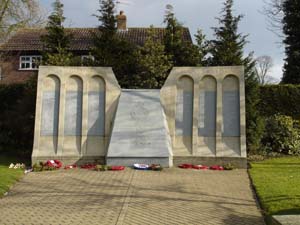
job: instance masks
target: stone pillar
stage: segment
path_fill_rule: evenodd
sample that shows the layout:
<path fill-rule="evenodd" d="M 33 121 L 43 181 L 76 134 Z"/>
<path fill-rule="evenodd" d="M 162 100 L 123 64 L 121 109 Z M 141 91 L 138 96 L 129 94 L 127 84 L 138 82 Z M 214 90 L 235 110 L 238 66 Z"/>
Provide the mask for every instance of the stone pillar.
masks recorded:
<path fill-rule="evenodd" d="M 65 106 L 66 86 L 65 84 L 67 79 L 61 78 L 60 97 L 59 110 L 59 122 L 58 131 L 57 152 L 57 156 L 60 156 L 60 158 L 63 154 L 64 133 L 64 124 Z"/>
<path fill-rule="evenodd" d="M 222 152 L 223 146 L 222 141 L 223 123 L 223 106 L 222 108 L 223 101 L 223 97 L 222 82 L 219 78 L 217 81 L 217 110 L 216 135 L 216 156 L 222 156 Z"/>
<path fill-rule="evenodd" d="M 82 104 L 82 135 L 81 144 L 82 142 L 81 149 L 81 156 L 86 155 L 87 151 L 87 145 L 88 127 L 88 83 L 86 79 L 84 79 L 83 86 L 83 94 L 82 99 L 83 97 Z"/>
<path fill-rule="evenodd" d="M 200 91 L 199 82 L 195 81 L 197 82 L 194 82 L 194 91 L 193 108 L 193 127 L 192 144 L 192 155 L 194 155 L 197 153 L 198 147 L 198 129 L 199 111 L 199 99 Z"/>

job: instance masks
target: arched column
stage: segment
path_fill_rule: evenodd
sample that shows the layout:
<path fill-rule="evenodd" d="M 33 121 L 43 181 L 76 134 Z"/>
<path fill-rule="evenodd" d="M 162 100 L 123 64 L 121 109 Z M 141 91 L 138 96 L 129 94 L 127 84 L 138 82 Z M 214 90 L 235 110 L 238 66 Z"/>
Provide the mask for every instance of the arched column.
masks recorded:
<path fill-rule="evenodd" d="M 198 128 L 198 148 L 199 150 L 198 155 L 203 156 L 216 156 L 216 134 L 217 130 L 216 129 L 217 107 L 217 83 L 216 79 L 212 76 L 204 76 L 200 83 L 199 107 Z"/>
<path fill-rule="evenodd" d="M 177 97 L 176 104 L 175 127 L 176 127 L 175 134 L 175 146 L 182 155 L 192 154 L 192 149 L 193 143 L 192 145 L 193 137 L 193 115 L 194 93 L 194 82 L 192 78 L 186 75 L 179 78 L 177 85 Z"/>

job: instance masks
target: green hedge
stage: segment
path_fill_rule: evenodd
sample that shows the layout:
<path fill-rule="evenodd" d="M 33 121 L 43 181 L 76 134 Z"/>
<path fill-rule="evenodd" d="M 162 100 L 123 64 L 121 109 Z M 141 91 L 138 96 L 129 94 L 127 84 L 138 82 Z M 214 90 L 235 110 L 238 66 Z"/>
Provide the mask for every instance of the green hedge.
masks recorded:
<path fill-rule="evenodd" d="M 35 108 L 36 96 L 36 79 L 34 78 L 23 84 L 0 85 L 0 153 L 22 157 L 30 158 L 32 150 L 34 129 Z"/>
<path fill-rule="evenodd" d="M 260 93 L 261 99 L 259 109 L 262 116 L 267 117 L 274 116 L 272 115 L 279 114 L 289 116 L 295 119 L 300 119 L 300 85 L 268 85 L 260 87 Z"/>

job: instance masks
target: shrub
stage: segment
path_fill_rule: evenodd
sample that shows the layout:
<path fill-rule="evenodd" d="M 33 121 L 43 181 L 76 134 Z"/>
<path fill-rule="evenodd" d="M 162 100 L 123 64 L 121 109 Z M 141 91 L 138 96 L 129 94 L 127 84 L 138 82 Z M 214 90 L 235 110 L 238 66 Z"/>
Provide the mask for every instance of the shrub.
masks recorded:
<path fill-rule="evenodd" d="M 293 155 L 300 155 L 300 138 L 299 121 L 293 120 L 293 118 L 288 116 L 282 115 L 275 115 L 266 119 L 266 127 L 263 139 L 262 140 L 265 149 L 268 153 L 272 152 L 276 152 L 281 153 Z"/>
<path fill-rule="evenodd" d="M 38 163 L 35 163 L 32 168 L 33 170 L 33 172 L 37 172 L 48 171 L 53 171 L 59 169 L 53 166 L 47 165 L 47 163 L 41 162 Z"/>

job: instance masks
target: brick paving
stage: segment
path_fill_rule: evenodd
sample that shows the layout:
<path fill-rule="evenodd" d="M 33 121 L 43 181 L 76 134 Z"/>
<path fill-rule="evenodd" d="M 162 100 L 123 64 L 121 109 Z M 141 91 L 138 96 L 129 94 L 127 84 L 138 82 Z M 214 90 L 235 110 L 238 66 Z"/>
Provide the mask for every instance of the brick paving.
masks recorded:
<path fill-rule="evenodd" d="M 246 170 L 224 171 L 200 171 L 171 168 L 161 172 L 145 171 L 135 171 L 130 169 L 120 172 L 100 172 L 81 170 L 55 171 L 51 172 L 31 173 L 27 175 L 11 189 L 8 195 L 0 199 L 0 224 L 32 225 L 44 224 L 67 224 L 93 224 L 108 225 L 113 224 L 122 225 L 156 225 L 175 225 L 179 224 L 196 225 L 216 225 L 220 224 L 245 225 L 264 225 L 263 218 L 255 202 Z"/>

